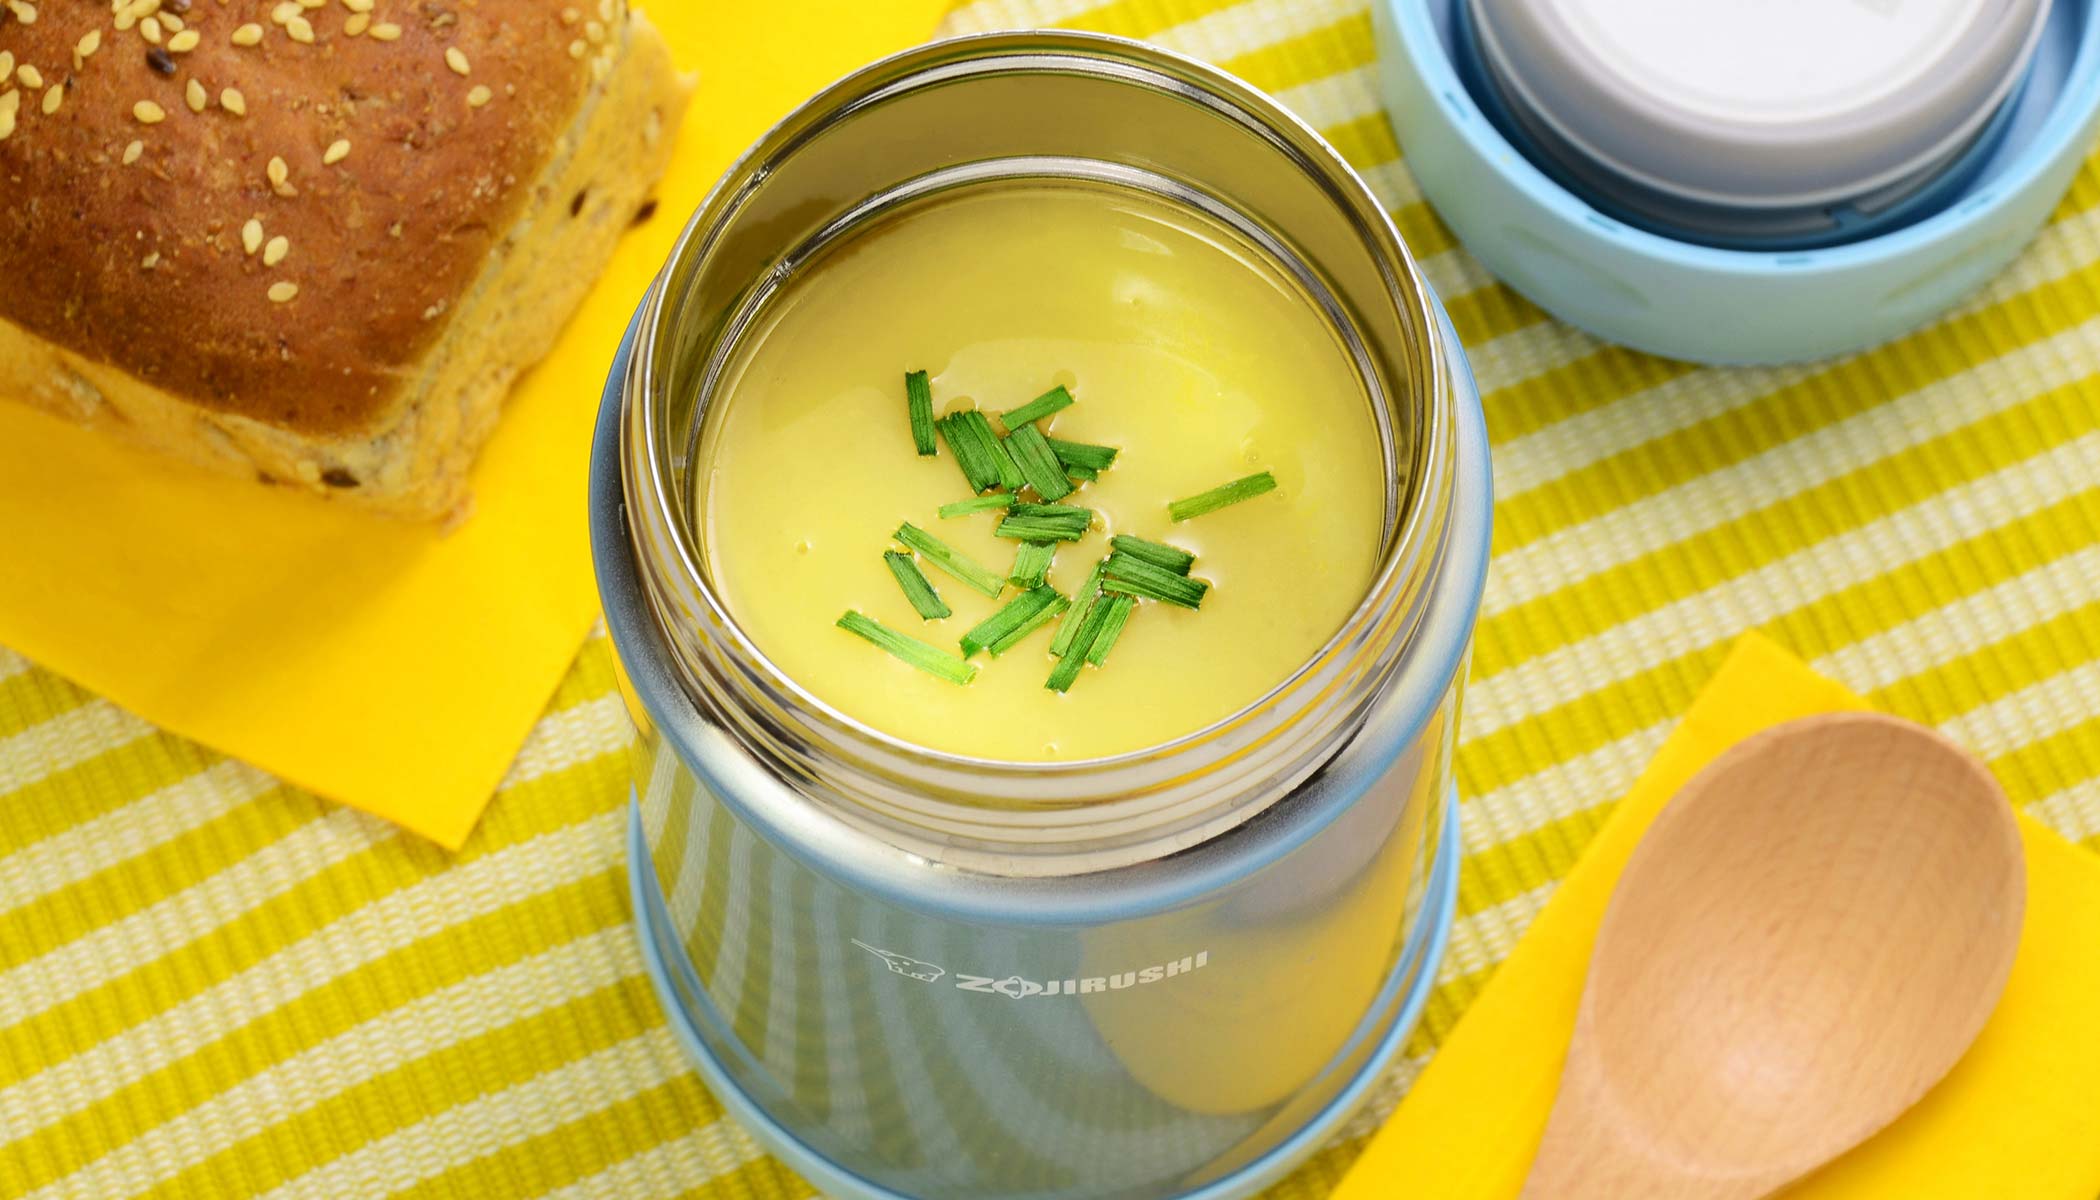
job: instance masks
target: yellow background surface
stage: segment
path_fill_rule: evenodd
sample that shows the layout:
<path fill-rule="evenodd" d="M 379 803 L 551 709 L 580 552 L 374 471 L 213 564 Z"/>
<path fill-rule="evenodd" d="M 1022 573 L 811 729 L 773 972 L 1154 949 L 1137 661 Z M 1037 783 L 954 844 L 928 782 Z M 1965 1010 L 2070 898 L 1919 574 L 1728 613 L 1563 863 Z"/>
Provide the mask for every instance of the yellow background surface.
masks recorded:
<path fill-rule="evenodd" d="M 1343 151 L 1386 205 L 1446 302 L 1482 386 L 1497 481 L 1496 541 L 1457 752 L 1466 854 L 1451 948 L 1421 1028 L 1362 1114 L 1275 1192 L 1294 1200 L 1327 1195 L 1475 999 L 1746 629 L 1760 630 L 1877 707 L 1932 724 L 1982 754 L 2022 809 L 2091 851 L 2100 828 L 2100 175 L 2090 162 L 2033 246 L 1977 298 L 1913 337 L 1843 360 L 1768 370 L 1696 369 L 1597 344 L 1493 283 L 1419 199 L 1381 112 L 1368 13 L 1361 0 L 983 0 L 953 14 L 952 29 L 1061 22 L 1140 37 L 1217 62 L 1278 95 Z M 626 731 L 603 639 L 586 640 L 482 821 L 456 855 L 153 727 L 106 698 L 0 650 L 0 1196 L 190 1196 L 641 1197 L 770 1200 L 809 1193 L 730 1124 L 685 1066 L 642 975 L 622 890 Z M 747 91 L 788 99 L 881 46 L 839 40 L 854 19 L 903 40 L 931 7 L 709 3 L 680 20 L 716 67 L 692 118 L 724 156 L 760 124 L 717 125 Z M 2094 1200 L 2048 1186 L 2060 1164 L 2043 1163 L 1973 1199 Z M 2020 1095 L 2003 1100 L 2018 1118 L 2045 1124 L 2081 1115 Z"/>

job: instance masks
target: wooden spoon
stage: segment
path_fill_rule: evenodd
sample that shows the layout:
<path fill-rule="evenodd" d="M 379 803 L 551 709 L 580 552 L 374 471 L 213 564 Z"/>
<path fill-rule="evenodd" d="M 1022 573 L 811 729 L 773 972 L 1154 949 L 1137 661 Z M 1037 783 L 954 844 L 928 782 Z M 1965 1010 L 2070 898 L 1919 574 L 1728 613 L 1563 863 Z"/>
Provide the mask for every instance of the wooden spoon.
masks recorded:
<path fill-rule="evenodd" d="M 1721 756 L 1671 800 L 1631 857 L 1601 926 L 1556 1104 L 1523 1194 L 1529 1200 L 1757 1200 L 1793 1182 L 1887 1126 L 1943 1077 L 1977 1036 L 2003 990 L 2019 940 L 2025 897 L 2024 856 L 2012 809 L 1984 766 L 1934 731 L 1880 714 L 1846 713 L 1799 720 L 1747 740 Z"/>

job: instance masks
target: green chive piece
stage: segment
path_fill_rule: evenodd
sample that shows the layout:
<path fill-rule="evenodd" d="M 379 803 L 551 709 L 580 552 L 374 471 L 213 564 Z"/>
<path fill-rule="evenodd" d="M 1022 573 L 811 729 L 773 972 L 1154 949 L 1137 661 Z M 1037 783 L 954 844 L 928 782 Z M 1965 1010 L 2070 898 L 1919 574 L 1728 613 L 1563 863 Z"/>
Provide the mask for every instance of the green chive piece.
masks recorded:
<path fill-rule="evenodd" d="M 936 428 L 949 447 L 973 492 L 982 493 L 999 485 L 1001 479 L 995 462 L 975 438 L 973 428 L 963 420 L 965 413 L 957 412 L 941 418 L 936 424 Z"/>
<path fill-rule="evenodd" d="M 1050 504 L 1017 502 L 1010 511 L 1011 515 L 1036 517 L 1084 519 L 1090 522 L 1095 513 L 1087 507 L 1064 504 Z"/>
<path fill-rule="evenodd" d="M 1055 501 L 1072 492 L 1073 486 L 1039 429 L 1032 425 L 1023 425 L 1011 433 L 1004 442 L 1025 481 L 1046 501 Z"/>
<path fill-rule="evenodd" d="M 1067 464 L 1064 468 L 1066 475 L 1073 480 L 1091 482 L 1098 479 L 1099 472 L 1092 468 Z"/>
<path fill-rule="evenodd" d="M 919 456 L 932 456 L 936 454 L 935 429 L 928 371 L 911 371 L 905 375 L 909 422 L 916 451 Z"/>
<path fill-rule="evenodd" d="M 1042 585 L 1047 571 L 1053 561 L 1056 550 L 1056 542 L 1024 542 L 1017 551 L 1014 564 L 1009 573 L 1008 582 L 1022 588 L 1034 588 Z"/>
<path fill-rule="evenodd" d="M 1083 537 L 1093 520 L 1093 510 L 1069 505 L 1016 503 L 995 530 L 997 536 L 1027 541 L 1076 541 Z"/>
<path fill-rule="evenodd" d="M 1096 472 L 1109 469 L 1118 454 L 1118 449 L 1114 447 L 1069 441 L 1053 437 L 1046 437 L 1047 442 L 1057 458 L 1069 468 L 1084 468 Z"/>
<path fill-rule="evenodd" d="M 952 683 L 967 684 L 974 678 L 978 668 L 954 654 L 894 630 L 856 611 L 849 610 L 837 620 L 837 626 L 865 639 L 907 664 Z"/>
<path fill-rule="evenodd" d="M 1110 540 L 1111 551 L 1119 551 L 1138 559 L 1181 575 L 1187 575 L 1195 560 L 1194 554 L 1172 546 L 1126 535 L 1116 535 Z"/>
<path fill-rule="evenodd" d="M 919 527 L 907 522 L 901 525 L 894 536 L 898 542 L 915 551 L 923 558 L 973 589 L 996 599 L 1003 589 L 1004 581 L 1000 574 L 982 566 Z"/>
<path fill-rule="evenodd" d="M 1104 665 L 1107 657 L 1119 638 L 1136 602 L 1135 597 L 1125 594 L 1112 596 L 1107 606 L 1108 613 L 1086 655 L 1087 662 L 1097 667 Z"/>
<path fill-rule="evenodd" d="M 1002 422 L 1010 432 L 1016 432 L 1022 427 L 1074 404 L 1074 399 L 1063 385 L 1059 385 L 1024 405 L 1001 414 Z"/>
<path fill-rule="evenodd" d="M 1050 649 L 1052 654 L 1062 656 L 1076 636 L 1080 627 L 1101 595 L 1100 586 L 1104 560 L 1096 562 L 1089 575 L 1073 599 L 1073 606 L 1068 617 L 1061 623 L 1058 634 L 1053 639 Z"/>
<path fill-rule="evenodd" d="M 1061 693 L 1067 692 L 1076 679 L 1085 663 L 1085 656 L 1083 652 L 1074 653 L 1069 651 L 1060 658 L 1044 686 L 1049 689 Z"/>
<path fill-rule="evenodd" d="M 884 551 L 884 558 L 887 566 L 916 612 L 925 620 L 949 617 L 953 612 L 939 597 L 910 554 L 893 551 Z"/>
<path fill-rule="evenodd" d="M 1097 603 L 1091 609 L 1084 621 L 1080 623 L 1078 631 L 1061 655 L 1058 663 L 1044 686 L 1063 694 L 1077 678 L 1106 620 L 1112 604 Z"/>
<path fill-rule="evenodd" d="M 993 436 L 988 444 L 1001 478 L 1001 484 L 1010 491 L 1019 492 L 1024 485 L 1025 479 L 1002 441 Z"/>
<path fill-rule="evenodd" d="M 1104 566 L 1104 591 L 1153 599 L 1192 609 L 1198 608 L 1210 584 L 1186 577 L 1136 557 L 1126 551 L 1112 553 Z"/>
<path fill-rule="evenodd" d="M 939 516 L 944 519 L 954 518 L 992 510 L 1010 508 L 1018 498 L 1011 493 L 992 493 L 942 505 L 937 511 Z"/>
<path fill-rule="evenodd" d="M 996 657 L 1003 654 L 1070 607 L 1068 601 L 1052 589 L 1044 588 L 1052 592 L 1053 601 L 1039 608 L 1020 625 L 988 647 L 992 655 Z"/>
<path fill-rule="evenodd" d="M 1250 498 L 1275 490 L 1278 484 L 1272 474 L 1267 470 L 1220 486 L 1194 496 L 1172 502 L 1169 506 L 1170 517 L 1175 522 L 1185 521 Z"/>
<path fill-rule="evenodd" d="M 997 482 L 1011 491 L 1019 491 L 1026 480 L 982 411 L 969 410 L 956 415 L 969 430 L 968 435 L 977 445 L 984 460 L 989 463 L 996 474 Z"/>
<path fill-rule="evenodd" d="M 1063 597 L 1052 588 L 1038 587 L 1022 594 L 964 634 L 960 641 L 963 657 L 967 658 L 1000 642 L 1024 626 L 1043 609 L 1063 602 Z"/>

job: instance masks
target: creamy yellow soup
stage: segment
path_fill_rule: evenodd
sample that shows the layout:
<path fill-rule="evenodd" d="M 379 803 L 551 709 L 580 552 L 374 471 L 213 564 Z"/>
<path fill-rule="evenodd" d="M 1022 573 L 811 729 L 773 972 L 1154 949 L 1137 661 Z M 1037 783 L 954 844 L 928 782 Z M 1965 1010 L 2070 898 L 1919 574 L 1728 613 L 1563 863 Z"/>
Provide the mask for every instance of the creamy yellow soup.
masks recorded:
<path fill-rule="evenodd" d="M 1311 659 L 1366 594 L 1381 537 L 1387 484 L 1379 437 L 1362 383 L 1339 340 L 1279 267 L 1223 227 L 1133 192 L 1042 186 L 977 189 L 891 218 L 830 253 L 780 297 L 732 371 L 705 429 L 699 508 L 709 569 L 734 618 L 773 663 L 810 694 L 871 727 L 932 750 L 1006 761 L 1077 760 L 1135 751 L 1194 732 L 1249 706 Z M 1113 466 L 1062 500 L 1101 514 L 1085 541 L 1060 544 L 1047 582 L 1071 597 L 1118 532 L 1169 543 L 1198 555 L 1190 574 L 1213 585 L 1197 611 L 1141 601 L 1102 667 L 1087 667 L 1065 694 L 1047 689 L 1055 621 L 996 658 L 980 652 L 975 680 L 960 686 L 920 671 L 834 624 L 849 609 L 952 652 L 965 632 L 1020 593 L 986 598 L 922 559 L 920 565 L 953 616 L 922 621 L 883 562 L 899 524 L 908 520 L 1004 576 L 1020 543 L 995 536 L 999 511 L 941 520 L 937 508 L 973 494 L 952 453 L 916 456 L 908 421 L 904 372 L 928 370 L 936 415 L 975 406 L 994 418 L 1062 383 L 1077 402 L 1042 422 L 1052 437 L 1120 447 Z M 1170 522 L 1168 503 L 1266 469 L 1277 490 L 1181 523 Z"/>

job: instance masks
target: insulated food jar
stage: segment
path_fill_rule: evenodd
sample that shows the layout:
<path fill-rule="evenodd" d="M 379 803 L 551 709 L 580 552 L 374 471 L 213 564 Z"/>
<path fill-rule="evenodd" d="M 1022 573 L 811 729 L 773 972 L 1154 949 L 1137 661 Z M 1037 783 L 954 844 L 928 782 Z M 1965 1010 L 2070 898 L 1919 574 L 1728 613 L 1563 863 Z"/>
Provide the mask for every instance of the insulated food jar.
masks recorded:
<path fill-rule="evenodd" d="M 1121 39 L 1039 31 L 936 42 L 865 68 L 803 105 L 734 165 L 695 215 L 630 330 L 604 395 L 593 453 L 589 516 L 600 589 L 626 702 L 637 724 L 629 869 L 644 954 L 670 1021 L 717 1097 L 757 1138 L 829 1194 L 850 1197 L 1218 1197 L 1250 1194 L 1312 1150 L 1362 1101 L 1403 1043 L 1431 987 L 1454 908 L 1459 847 L 1452 767 L 1455 724 L 1489 547 L 1490 475 L 1482 413 L 1457 340 L 1385 213 L 1332 149 L 1269 98 L 1210 67 Z M 1227 225 L 1288 268 L 1353 358 L 1372 406 L 1390 488 L 1373 583 L 1323 649 L 1254 705 L 1211 727 L 1136 753 L 1077 762 L 1019 764 L 932 752 L 830 710 L 767 660 L 732 619 L 707 568 L 705 522 L 694 519 L 698 438 L 740 343 L 788 280 L 866 222 L 951 189 L 1059 179 L 1140 191 Z"/>

